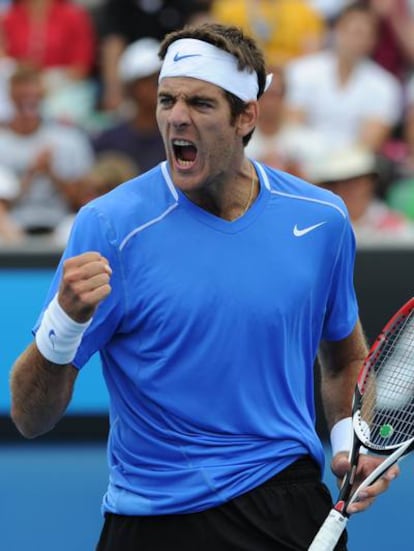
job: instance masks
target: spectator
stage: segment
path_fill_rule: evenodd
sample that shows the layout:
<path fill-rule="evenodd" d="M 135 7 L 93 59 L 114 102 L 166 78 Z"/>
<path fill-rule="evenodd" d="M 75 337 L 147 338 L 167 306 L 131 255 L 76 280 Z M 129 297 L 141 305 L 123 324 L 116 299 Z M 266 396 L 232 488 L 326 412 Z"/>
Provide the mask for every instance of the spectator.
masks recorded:
<path fill-rule="evenodd" d="M 386 191 L 385 195 L 385 199 L 391 208 L 398 210 L 414 221 L 414 74 L 409 80 L 406 89 L 406 106 L 402 128 L 402 134 L 400 139 L 397 138 L 388 144 L 387 152 L 389 161 L 392 165 L 392 182 Z"/>
<path fill-rule="evenodd" d="M 185 24 L 206 16 L 209 12 L 211 0 L 159 0 L 155 2 L 148 0 L 106 0 L 101 11 L 100 18 L 102 22 L 100 31 L 102 48 L 100 71 L 102 79 L 102 109 L 108 111 L 116 110 L 123 100 L 122 84 L 119 78 L 118 69 L 119 58 L 127 45 L 145 37 L 150 37 L 161 40 L 166 33 L 181 28 Z"/>
<path fill-rule="evenodd" d="M 32 65 L 44 71 L 47 93 L 45 100 L 45 106 L 51 113 L 77 122 L 91 110 L 96 100 L 96 91 L 91 79 L 95 63 L 96 47 L 96 35 L 94 25 L 91 17 L 85 8 L 70 0 L 14 0 L 3 15 L 3 27 L 6 53 L 17 61 Z"/>
<path fill-rule="evenodd" d="M 334 25 L 332 38 L 333 42 L 332 48 L 291 62 L 287 69 L 287 98 L 289 121 L 304 123 L 315 129 L 330 144 L 336 148 L 352 144 L 359 143 L 375 151 L 379 151 L 400 120 L 402 109 L 402 92 L 401 85 L 395 77 L 369 58 L 375 45 L 377 33 L 377 19 L 371 9 L 358 1 L 344 9 L 338 17 Z"/>
<path fill-rule="evenodd" d="M 158 56 L 159 42 L 152 38 L 143 38 L 128 46 L 122 54 L 119 64 L 119 74 L 124 87 L 124 97 L 126 101 L 126 118 L 99 133 L 92 141 L 97 154 L 106 151 L 117 151 L 129 156 L 144 172 L 166 158 L 164 147 L 158 128 L 155 115 L 157 100 L 157 94 L 158 76 L 161 62 Z"/>
<path fill-rule="evenodd" d="M 401 213 L 414 222 L 414 176 L 410 176 L 396 181 L 389 187 L 386 193 L 385 199 L 390 208 Z"/>
<path fill-rule="evenodd" d="M 212 2 L 211 17 L 220 23 L 237 25 L 253 35 L 264 51 L 268 64 L 273 65 L 282 65 L 294 58 L 320 49 L 323 43 L 325 35 L 325 27 L 323 17 L 309 5 L 308 0 L 278 0 L 277 2 L 261 1 L 254 2 L 242 0 L 216 0 Z"/>
<path fill-rule="evenodd" d="M 341 197 L 347 206 L 358 244 L 383 244 L 388 241 L 393 242 L 407 242 L 414 243 L 414 225 L 402 214 L 389 208 L 385 202 L 378 198 L 376 192 L 377 168 L 375 155 L 367 149 L 355 147 L 350 147 L 335 151 L 328 151 L 309 167 L 309 177 L 314 183 L 332 191 Z"/>
<path fill-rule="evenodd" d="M 64 193 L 65 185 L 84 174 L 92 164 L 94 156 L 89 140 L 80 129 L 44 120 L 41 115 L 43 93 L 41 73 L 32 67 L 18 66 L 10 81 L 10 94 L 16 112 L 10 122 L 0 128 L 0 164 L 15 172 L 21 182 L 21 192 L 12 209 L 13 218 L 27 233 L 34 233 L 51 231 L 68 209 Z"/>
<path fill-rule="evenodd" d="M 9 93 L 9 79 L 16 66 L 16 60 L 9 56 L 6 51 L 4 37 L 1 27 L 0 28 L 0 124 L 5 121 L 9 120 L 13 113 L 13 109 Z M 0 18 L 1 16 L 1 10 L 0 12 Z"/>
<path fill-rule="evenodd" d="M 410 0 L 366 0 L 378 18 L 379 27 L 378 40 L 373 53 L 373 58 L 386 69 L 392 73 L 404 83 L 414 61 L 414 10 Z"/>
<path fill-rule="evenodd" d="M 14 244 L 23 240 L 24 235 L 22 231 L 12 218 L 10 214 L 10 210 L 14 200 L 18 197 L 20 190 L 20 184 L 16 175 L 10 170 L 0 165 L 0 242 L 1 246 L 10 244 Z"/>
<path fill-rule="evenodd" d="M 405 90 L 406 101 L 403 125 L 403 131 L 402 133 L 405 146 L 404 165 L 403 174 L 406 175 L 414 176 L 414 73 L 408 80 Z"/>
<path fill-rule="evenodd" d="M 285 98 L 286 86 L 284 69 L 280 67 L 273 67 L 270 71 L 273 76 L 270 86 L 260 99 L 259 103 L 260 109 L 256 127 L 253 135 L 249 143 L 246 147 L 246 154 L 277 169 L 283 170 L 304 178 L 306 177 L 305 167 L 312 157 L 318 154 L 321 144 L 317 134 L 306 126 L 287 123 L 285 115 L 286 111 Z"/>
<path fill-rule="evenodd" d="M 66 187 L 66 195 L 70 208 L 70 213 L 63 218 L 56 228 L 53 235 L 53 239 L 59 246 L 64 247 L 67 242 L 74 219 L 80 208 L 85 205 L 91 200 L 107 193 L 122 183 L 127 181 L 138 175 L 139 171 L 138 167 L 126 156 L 120 153 L 107 152 L 97 156 L 96 160 L 89 172 Z"/>
<path fill-rule="evenodd" d="M 414 177 L 414 74 L 408 80 L 404 88 L 404 94 L 405 100 L 402 119 L 399 130 L 389 139 L 388 139 L 381 152 L 384 160 L 384 166 L 387 168 L 389 184 L 386 189 L 386 191 L 399 181 L 408 179 L 409 180 Z"/>

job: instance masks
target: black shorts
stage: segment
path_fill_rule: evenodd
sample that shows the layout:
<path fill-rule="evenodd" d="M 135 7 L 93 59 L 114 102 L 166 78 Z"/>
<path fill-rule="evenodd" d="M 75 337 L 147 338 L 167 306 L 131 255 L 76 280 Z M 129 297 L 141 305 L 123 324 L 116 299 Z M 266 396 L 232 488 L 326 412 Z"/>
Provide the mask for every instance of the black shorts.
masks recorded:
<path fill-rule="evenodd" d="M 307 550 L 314 535 L 318 530 L 332 506 L 332 499 L 328 488 L 320 481 L 320 469 L 309 457 L 297 461 L 277 475 L 255 489 L 217 507 L 191 514 L 151 516 L 126 516 L 106 513 L 104 525 L 96 551 L 296 551 Z M 347 536 L 345 531 L 335 551 L 346 551 Z"/>

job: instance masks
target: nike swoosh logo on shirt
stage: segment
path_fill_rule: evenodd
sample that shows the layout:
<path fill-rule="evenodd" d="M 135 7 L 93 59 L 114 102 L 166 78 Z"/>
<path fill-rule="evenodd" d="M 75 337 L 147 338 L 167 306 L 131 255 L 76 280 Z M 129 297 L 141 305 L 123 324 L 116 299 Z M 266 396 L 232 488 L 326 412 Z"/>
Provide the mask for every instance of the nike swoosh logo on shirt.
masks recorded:
<path fill-rule="evenodd" d="M 303 236 L 312 231 L 325 224 L 326 224 L 326 220 L 317 224 L 300 229 L 299 229 L 297 225 L 294 226 L 293 231 L 294 236 L 299 237 Z"/>
<path fill-rule="evenodd" d="M 200 54 L 191 54 L 179 55 L 178 51 L 174 56 L 173 61 L 176 62 L 177 62 L 184 59 L 192 57 L 199 57 L 202 55 Z"/>

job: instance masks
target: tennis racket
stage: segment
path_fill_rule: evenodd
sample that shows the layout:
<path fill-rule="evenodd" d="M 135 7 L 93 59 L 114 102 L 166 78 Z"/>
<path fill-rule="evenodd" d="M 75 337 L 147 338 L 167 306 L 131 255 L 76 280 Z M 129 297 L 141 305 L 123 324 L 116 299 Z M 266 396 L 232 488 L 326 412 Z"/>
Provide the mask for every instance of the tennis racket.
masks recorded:
<path fill-rule="evenodd" d="M 346 526 L 349 516 L 346 511 L 348 506 L 357 500 L 362 490 L 372 484 L 383 475 L 386 470 L 414 448 L 414 296 L 400 308 L 387 323 L 371 347 L 360 371 L 354 393 L 352 414 L 353 434 L 353 442 L 349 457 L 351 468 L 344 478 L 337 501 L 310 545 L 309 551 L 333 551 Z M 371 452 L 388 456 L 358 487 L 351 495 L 351 490 L 355 477 L 361 445 Z"/>

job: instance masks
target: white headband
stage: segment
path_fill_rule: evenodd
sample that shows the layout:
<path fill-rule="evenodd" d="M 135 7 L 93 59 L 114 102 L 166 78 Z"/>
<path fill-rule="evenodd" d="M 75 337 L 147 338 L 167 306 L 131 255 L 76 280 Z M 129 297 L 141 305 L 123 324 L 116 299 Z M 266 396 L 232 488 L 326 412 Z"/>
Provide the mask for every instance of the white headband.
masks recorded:
<path fill-rule="evenodd" d="M 245 102 L 257 100 L 258 88 L 257 73 L 246 69 L 242 70 L 238 69 L 238 61 L 233 55 L 209 43 L 196 39 L 183 38 L 173 42 L 168 48 L 159 76 L 159 81 L 166 77 L 191 77 L 212 83 L 235 95 Z M 266 82 L 266 89 L 270 84 L 272 75 L 268 75 Z"/>

